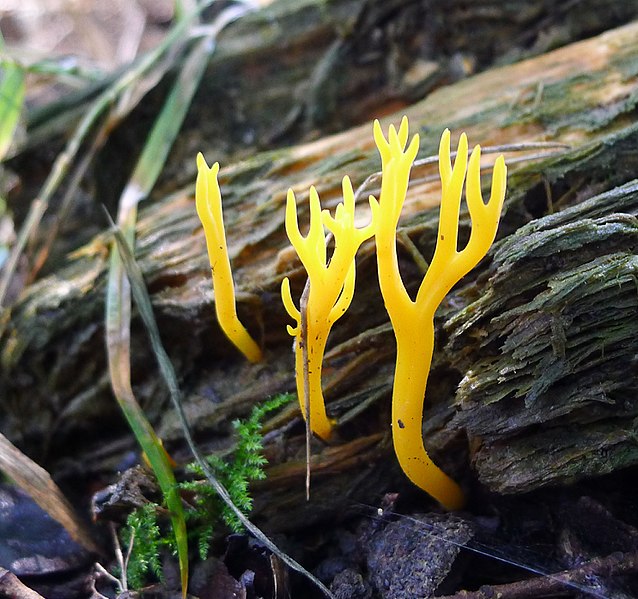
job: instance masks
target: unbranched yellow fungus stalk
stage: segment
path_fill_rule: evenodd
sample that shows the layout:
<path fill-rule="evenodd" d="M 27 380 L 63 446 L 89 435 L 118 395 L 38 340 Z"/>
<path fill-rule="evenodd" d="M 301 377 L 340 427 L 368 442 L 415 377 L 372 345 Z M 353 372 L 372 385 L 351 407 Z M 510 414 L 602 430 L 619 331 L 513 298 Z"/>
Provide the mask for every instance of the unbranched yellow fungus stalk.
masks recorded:
<path fill-rule="evenodd" d="M 216 315 L 220 326 L 231 342 L 253 363 L 260 361 L 262 357 L 261 349 L 238 319 L 236 308 L 234 283 L 227 248 L 221 202 L 221 194 L 217 178 L 219 162 L 209 168 L 202 154 L 200 152 L 197 157 L 198 174 L 196 184 L 196 209 L 204 229 L 208 253 L 212 274 Z"/>
<path fill-rule="evenodd" d="M 374 235 L 374 220 L 366 227 L 356 228 L 354 222 L 355 203 L 353 189 L 349 178 L 345 176 L 342 183 L 343 201 L 337 207 L 333 218 L 327 210 L 321 211 L 319 196 L 315 188 L 310 187 L 310 228 L 305 238 L 299 231 L 295 194 L 292 190 L 288 191 L 286 209 L 285 225 L 288 236 L 308 274 L 308 286 L 297 309 L 292 299 L 289 279 L 285 278 L 282 283 L 282 299 L 287 312 L 296 322 L 295 327 L 288 325 L 288 331 L 295 339 L 296 384 L 301 410 L 312 431 L 326 441 L 331 436 L 332 424 L 327 415 L 321 385 L 322 362 L 328 336 L 334 322 L 345 313 L 353 297 L 355 284 L 355 255 L 362 242 Z M 327 262 L 327 240 L 324 227 L 334 235 L 334 252 Z M 369 202 L 377 204 L 372 197 Z"/>
<path fill-rule="evenodd" d="M 434 314 L 437 307 L 455 283 L 471 270 L 484 256 L 495 238 L 506 187 L 506 165 L 501 155 L 494 164 L 490 201 L 485 205 L 480 188 L 480 146 L 475 147 L 467 164 L 468 144 L 465 134 L 461 135 L 453 168 L 450 159 L 450 134 L 447 129 L 442 135 L 439 151 L 439 168 L 442 186 L 442 195 L 437 243 L 432 261 L 418 291 L 415 302 L 409 297 L 399 273 L 396 245 L 396 229 L 408 186 L 410 171 L 418 150 L 419 138 L 416 134 L 407 148 L 408 122 L 405 116 L 398 131 L 391 125 L 387 140 L 377 120 L 374 125 L 374 138 L 382 159 L 382 186 L 378 205 L 372 204 L 376 233 L 378 276 L 385 305 L 390 317 L 397 343 L 397 354 L 392 404 L 392 428 L 395 451 L 400 465 L 412 482 L 427 492 L 448 509 L 459 509 L 465 501 L 460 486 L 433 463 L 424 447 L 422 429 L 424 395 L 432 357 L 434 341 Z M 457 251 L 460 202 L 467 170 L 466 199 L 472 224 L 469 241 L 463 250 Z"/>

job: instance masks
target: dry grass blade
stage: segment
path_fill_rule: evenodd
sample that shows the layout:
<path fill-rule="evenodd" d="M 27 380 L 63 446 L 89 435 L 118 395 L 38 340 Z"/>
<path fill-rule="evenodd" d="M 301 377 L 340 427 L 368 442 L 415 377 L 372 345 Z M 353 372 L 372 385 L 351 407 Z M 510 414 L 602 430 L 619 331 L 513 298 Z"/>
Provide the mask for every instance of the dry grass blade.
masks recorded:
<path fill-rule="evenodd" d="M 164 60 L 168 55 L 175 59 L 175 52 L 188 38 L 189 27 L 195 22 L 199 14 L 210 2 L 203 2 L 194 12 L 180 19 L 159 46 L 126 71 L 109 86 L 95 99 L 80 121 L 63 152 L 58 155 L 51 171 L 37 197 L 32 204 L 8 260 L 0 281 L 0 306 L 4 304 L 5 297 L 19 260 L 27 244 L 37 229 L 52 197 L 66 176 L 81 147 L 93 130 L 96 123 L 110 109 L 114 107 L 116 118 L 121 119 L 132 110 L 143 95 L 143 91 L 159 79 L 172 64 L 172 60 Z"/>
<path fill-rule="evenodd" d="M 176 543 L 181 576 L 182 596 L 186 595 L 188 583 L 188 548 L 185 519 L 173 472 L 167 455 L 136 400 L 131 387 L 130 356 L 130 343 L 131 291 L 121 256 L 125 250 L 112 252 L 109 271 L 106 322 L 109 369 L 113 391 L 137 439 L 147 456 L 156 475 L 169 510 Z M 133 247 L 138 203 L 149 194 L 159 175 L 200 82 L 210 55 L 214 48 L 215 37 L 224 26 L 247 12 L 248 7 L 231 7 L 222 12 L 206 36 L 199 40 L 190 51 L 178 76 L 146 141 L 144 148 L 120 200 L 118 214 L 119 235 L 121 248 Z"/>
<path fill-rule="evenodd" d="M 141 156 L 130 183 L 121 201 L 118 219 L 119 228 L 115 228 L 115 238 L 120 253 L 113 252 L 110 277 L 120 282 L 120 293 L 125 291 L 126 297 L 120 296 L 120 302 L 126 302 L 127 323 L 130 322 L 130 291 L 132 290 L 142 318 L 148 331 L 161 373 L 169 389 L 172 400 L 181 422 L 185 437 L 194 456 L 211 485 L 252 535 L 290 567 L 308 578 L 328 597 L 334 596 L 320 581 L 293 559 L 279 549 L 268 537 L 245 516 L 233 502 L 227 490 L 218 480 L 195 446 L 181 403 L 179 387 L 173 367 L 163 347 L 142 274 L 130 250 L 133 239 L 137 202 L 150 191 L 149 183 L 159 175 L 163 161 L 154 156 L 164 148 L 167 154 L 170 143 L 176 134 L 188 104 L 180 95 L 195 90 L 203 71 L 197 69 L 197 56 L 202 52 L 211 52 L 214 48 L 214 38 L 223 27 L 249 10 L 248 6 L 240 5 L 223 11 L 206 36 L 194 49 L 190 59 L 186 61 L 185 68 L 175 85 Z M 127 354 L 126 364 L 120 365 L 128 371 L 128 388 L 121 391 L 130 391 L 130 365 Z M 124 278 L 123 266 L 127 272 L 131 287 Z M 129 326 L 119 334 L 126 333 L 128 344 Z M 185 111 L 180 115 L 174 114 L 180 107 Z M 174 104 L 173 110 L 166 109 Z M 119 313 L 124 308 L 120 304 Z"/>
<path fill-rule="evenodd" d="M 35 255 L 29 277 L 29 281 L 33 281 L 47 260 L 54 242 L 70 208 L 75 197 L 77 197 L 81 182 L 95 155 L 103 145 L 108 136 L 109 124 L 105 122 L 101 126 L 99 131 L 95 137 L 91 146 L 84 154 L 82 158 L 74 168 L 67 187 L 63 196 L 58 210 L 42 245 L 34 254 Z M 25 231 L 24 227 L 21 233 Z"/>
<path fill-rule="evenodd" d="M 55 520 L 62 525 L 73 539 L 91 552 L 99 553 L 98 549 L 83 524 L 62 492 L 52 479 L 48 472 L 15 447 L 5 436 L 0 433 L 0 468 L 13 482 L 30 495 L 37 504 Z"/>
<path fill-rule="evenodd" d="M 122 261 L 126 269 L 133 293 L 139 312 L 151 341 L 152 347 L 162 376 L 169 390 L 172 402 L 181 423 L 185 438 L 195 459 L 204 472 L 208 481 L 226 504 L 237 516 L 248 531 L 290 567 L 308 578 L 329 597 L 333 596 L 330 592 L 320 581 L 293 559 L 278 548 L 257 526 L 253 524 L 233 502 L 227 490 L 219 481 L 199 452 L 192 437 L 187 419 L 183 409 L 179 387 L 176 375 L 171 362 L 163 346 L 150 299 L 143 278 L 142 272 L 134 258 L 124 237 L 119 229 L 114 228 L 114 234 Z"/>

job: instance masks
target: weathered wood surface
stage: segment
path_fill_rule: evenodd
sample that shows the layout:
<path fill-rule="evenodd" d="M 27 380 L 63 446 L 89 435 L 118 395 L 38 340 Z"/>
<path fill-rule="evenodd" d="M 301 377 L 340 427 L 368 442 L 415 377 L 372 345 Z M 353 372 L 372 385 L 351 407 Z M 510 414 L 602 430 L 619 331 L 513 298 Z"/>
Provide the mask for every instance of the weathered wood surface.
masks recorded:
<path fill-rule="evenodd" d="M 508 195 L 497 244 L 486 261 L 451 294 L 439 311 L 437 326 L 438 341 L 426 399 L 425 443 L 440 463 L 466 482 L 476 477 L 491 490 L 514 493 L 612 471 L 638 463 L 633 420 L 637 414 L 638 309 L 637 288 L 638 198 L 635 107 L 638 99 L 638 23 L 633 24 L 514 65 L 494 69 L 439 89 L 407 109 L 412 131 L 422 133 L 421 157 L 434 154 L 442 128 L 467 131 L 471 143 L 486 145 L 539 140 L 567 142 L 571 149 L 511 166 Z M 240 314 L 265 348 L 266 362 L 251 367 L 229 347 L 215 323 L 203 235 L 195 214 L 191 186 L 145 207 L 139 220 L 136 254 L 147 280 L 164 340 L 182 381 L 188 415 L 199 438 L 215 448 L 229 443 L 229 418 L 245 413 L 251 404 L 273 393 L 293 388 L 293 360 L 278 288 L 284 275 L 291 276 L 297 294 L 305 282 L 283 231 L 283 207 L 288 186 L 298 192 L 300 222 L 307 222 L 307 188 L 314 183 L 327 207 L 337 205 L 341 176 L 349 173 L 356 186 L 380 167 L 369 124 L 296 147 L 257 154 L 222 168 L 221 177 L 229 245 L 240 296 Z M 0 350 L 2 378 L 0 429 L 36 457 L 50 456 L 52 468 L 66 475 L 92 467 L 121 469 L 124 429 L 106 375 L 103 321 L 108 236 L 102 234 L 70 256 L 65 266 L 25 289 L 17 303 L 4 316 Z M 329 514 L 344 502 L 377 495 L 402 480 L 393 464 L 389 439 L 389 404 L 395 344 L 378 291 L 372 243 L 360 252 L 357 293 L 349 313 L 335 326 L 325 367 L 325 385 L 331 413 L 343 422 L 336 447 L 315 446 L 314 501 L 292 514 L 285 505 L 303 506 L 303 429 L 294 405 L 272 425 L 275 432 L 268 449 L 273 465 L 256 506 L 271 518 L 271 528 L 285 529 Z M 166 400 L 144 332 L 136 320 L 132 331 L 136 391 L 169 447 L 179 453 L 180 430 Z M 438 183 L 426 177 L 436 171 L 416 171 L 405 207 L 402 229 L 427 259 L 432 253 L 437 221 Z M 405 277 L 415 285 L 421 276 L 406 250 L 402 254 Z M 277 506 L 280 517 L 268 512 L 267 502 Z M 383 123 L 398 122 L 400 112 Z"/>
<path fill-rule="evenodd" d="M 254 155 L 256 149 L 299 143 L 302 138 L 316 137 L 369 121 L 381 114 L 389 114 L 424 97 L 430 91 L 486 69 L 497 61 L 504 63 L 536 55 L 626 23 L 638 17 L 638 0 L 579 0 L 576 11 L 572 2 L 559 6 L 551 0 L 484 0 L 480 2 L 416 0 L 278 0 L 260 11 L 247 15 L 222 32 L 208 69 L 158 189 L 175 189 L 192 181 L 196 167 L 192 157 L 198 150 L 220 158 Z M 113 141 L 105 150 L 102 168 L 95 175 L 101 202 L 115 201 L 119 190 L 167 91 L 161 84 L 145 98 L 141 108 L 119 130 L 112 133 Z M 31 122 L 27 141 L 31 146 L 44 145 L 48 152 L 52 134 L 67 136 L 73 118 L 87 109 L 73 97 L 64 100 L 63 111 L 47 107 Z"/>

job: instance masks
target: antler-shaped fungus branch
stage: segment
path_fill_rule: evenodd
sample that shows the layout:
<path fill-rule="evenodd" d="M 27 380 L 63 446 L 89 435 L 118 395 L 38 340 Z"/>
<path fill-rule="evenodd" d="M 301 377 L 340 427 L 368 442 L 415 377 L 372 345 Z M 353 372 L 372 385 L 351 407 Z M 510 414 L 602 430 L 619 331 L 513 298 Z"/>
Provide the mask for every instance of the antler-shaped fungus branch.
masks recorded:
<path fill-rule="evenodd" d="M 289 326 L 287 331 L 296 338 L 295 353 L 297 391 L 302 413 L 315 434 L 326 440 L 331 436 L 332 423 L 327 416 L 321 386 L 322 362 L 328 336 L 334 322 L 343 315 L 349 306 L 354 293 L 355 279 L 355 256 L 361 244 L 374 234 L 374 220 L 366 227 L 356 228 L 354 222 L 354 194 L 349 177 L 344 177 L 342 184 L 343 200 L 337 207 L 333 218 L 327 210 L 321 212 L 319 197 L 314 187 L 310 187 L 310 228 L 305 238 L 299 231 L 295 196 L 293 190 L 288 190 L 285 225 L 288 236 L 308 274 L 308 291 L 304 293 L 299 311 L 295 306 L 291 295 L 289 279 L 285 278 L 282 283 L 282 300 L 287 311 L 297 324 L 293 327 Z M 334 235 L 334 250 L 328 262 L 326 249 L 327 241 L 324 226 Z M 371 206 L 376 206 L 376 200 L 370 198 Z M 306 389 L 309 409 L 307 414 L 306 405 Z"/>
<path fill-rule="evenodd" d="M 423 444 L 422 427 L 424 394 L 431 363 L 434 341 L 434 312 L 446 294 L 456 282 L 480 261 L 494 240 L 505 192 L 506 180 L 506 167 L 502 156 L 495 162 L 490 201 L 484 205 L 480 189 L 480 147 L 475 147 L 469 162 L 466 189 L 468 207 L 472 221 L 470 240 L 462 251 L 457 250 L 460 201 L 467 168 L 467 137 L 463 134 L 460 139 L 456 158 L 453 168 L 450 159 L 450 133 L 446 130 L 442 136 L 439 153 L 439 166 L 442 185 L 442 195 L 438 236 L 434 257 L 414 301 L 408 295 L 399 273 L 396 246 L 396 228 L 408 185 L 410 170 L 419 147 L 416 134 L 407 148 L 408 124 L 405 116 L 398 131 L 391 125 L 386 139 L 377 120 L 374 125 L 374 137 L 382 159 L 382 184 L 379 204 L 371 206 L 375 213 L 378 273 L 382 295 L 394 329 L 397 345 L 397 354 L 392 405 L 392 425 L 394 446 L 400 465 L 410 480 L 435 498 L 448 509 L 456 509 L 462 506 L 464 499 L 460 487 L 431 461 Z"/>
<path fill-rule="evenodd" d="M 452 169 L 450 157 L 450 133 L 447 128 L 442 135 L 439 150 L 439 168 L 442 185 L 442 194 L 438 235 L 434 256 L 417 295 L 417 303 L 421 302 L 433 313 L 454 284 L 478 264 L 487 252 L 495 238 L 505 193 L 507 172 L 503 156 L 498 157 L 494 164 L 490 199 L 486 205 L 483 201 L 480 182 L 480 160 L 481 150 L 479 144 L 474 147 L 468 164 L 467 159 L 468 145 L 465 133 L 460 136 L 457 155 Z M 463 185 L 467 169 L 466 198 L 472 225 L 469 241 L 463 250 L 457 251 L 459 215 Z"/>
<path fill-rule="evenodd" d="M 261 349 L 238 319 L 235 300 L 235 292 L 225 234 L 221 202 L 221 194 L 217 178 L 219 162 L 209 168 L 202 154 L 200 152 L 197 157 L 198 173 L 196 183 L 196 209 L 204 229 L 208 254 L 212 272 L 216 316 L 222 330 L 233 344 L 253 363 L 260 361 L 262 357 Z"/>

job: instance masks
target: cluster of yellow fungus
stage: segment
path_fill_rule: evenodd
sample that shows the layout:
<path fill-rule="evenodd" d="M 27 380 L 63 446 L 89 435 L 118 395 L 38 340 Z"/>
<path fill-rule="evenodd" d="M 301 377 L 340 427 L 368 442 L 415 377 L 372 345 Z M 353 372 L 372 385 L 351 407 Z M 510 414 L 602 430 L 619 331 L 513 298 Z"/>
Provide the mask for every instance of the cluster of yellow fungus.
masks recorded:
<path fill-rule="evenodd" d="M 494 168 L 490 200 L 484 204 L 480 186 L 480 147 L 476 146 L 467 162 L 468 144 L 465 134 L 461 135 L 453 168 L 450 159 L 450 134 L 448 130 L 443 133 L 439 149 L 439 167 L 442 189 L 438 235 L 434 255 L 414 301 L 410 298 L 400 277 L 396 247 L 396 230 L 407 189 L 410 171 L 418 150 L 419 138 L 416 134 L 407 148 L 408 122 L 404 117 L 398 132 L 392 125 L 386 140 L 377 120 L 374 125 L 374 137 L 382 159 L 382 184 L 379 203 L 371 205 L 375 211 L 378 276 L 385 305 L 390 317 L 397 344 L 397 352 L 392 403 L 392 427 L 394 447 L 399 463 L 410 480 L 435 498 L 447 509 L 459 509 L 463 503 L 463 494 L 459 486 L 431 461 L 423 444 L 422 429 L 424 395 L 432 357 L 434 341 L 434 312 L 449 290 L 483 258 L 495 238 L 506 187 L 506 167 L 502 155 L 497 159 Z M 463 251 L 457 250 L 460 202 L 467 171 L 466 200 L 472 223 L 470 238 Z"/>
<path fill-rule="evenodd" d="M 255 363 L 260 361 L 262 357 L 261 349 L 242 324 L 237 316 L 234 285 L 226 241 L 221 202 L 221 195 L 217 176 L 219 169 L 219 162 L 209 168 L 202 154 L 197 155 L 196 208 L 205 233 L 207 248 L 212 274 L 216 314 L 218 322 L 224 333 L 249 361 Z"/>
<path fill-rule="evenodd" d="M 374 234 L 373 222 L 363 228 L 355 228 L 354 219 L 355 202 L 352 185 L 348 177 L 344 177 L 342 184 L 343 202 L 338 204 L 333 218 L 327 210 L 321 210 L 319 197 L 315 187 L 310 187 L 310 227 L 306 237 L 302 236 L 298 227 L 296 200 L 293 191 L 289 190 L 287 197 L 285 225 L 288 236 L 308 274 L 307 288 L 302 295 L 299 310 L 295 306 L 291 296 L 289 278 L 283 279 L 281 291 L 283 303 L 288 313 L 297 322 L 294 327 L 288 326 L 288 332 L 295 337 L 295 355 L 297 391 L 302 413 L 312 431 L 326 441 L 331 435 L 332 423 L 326 413 L 321 384 L 322 363 L 328 335 L 335 321 L 343 315 L 349 306 L 353 296 L 355 284 L 355 256 L 361 244 Z M 324 227 L 334 236 L 334 250 L 328 262 L 327 256 L 327 239 Z M 369 202 L 375 203 L 372 197 Z"/>
<path fill-rule="evenodd" d="M 501 155 L 494 164 L 490 200 L 484 203 L 480 186 L 480 146 L 474 148 L 468 161 L 468 144 L 465 134 L 461 134 L 454 166 L 450 157 L 450 132 L 443 132 L 439 149 L 439 169 L 442 186 L 439 228 L 434 256 L 414 300 L 409 296 L 399 273 L 396 243 L 397 227 L 408 187 L 410 172 L 419 149 L 419 138 L 416 134 L 408 146 L 408 120 L 404 117 L 398 131 L 391 125 L 387 140 L 378 121 L 374 122 L 374 138 L 382 160 L 382 180 L 379 201 L 370 195 L 371 223 L 361 229 L 354 226 L 355 197 L 349 177 L 342 182 L 343 202 L 337 206 L 334 217 L 326 210 L 322 211 L 316 188 L 310 187 L 310 227 L 305 238 L 299 231 L 295 196 L 292 190 L 288 191 L 285 220 L 287 234 L 309 276 L 298 309 L 293 303 L 288 277 L 283 280 L 281 292 L 284 306 L 296 324 L 287 328 L 295 339 L 296 382 L 301 411 L 310 429 L 321 438 L 329 439 L 333 424 L 327 415 L 321 385 L 322 362 L 328 336 L 333 324 L 349 307 L 355 289 L 355 255 L 363 242 L 374 235 L 376 243 L 379 284 L 396 338 L 397 352 L 392 401 L 392 426 L 394 447 L 399 463 L 410 480 L 449 509 L 460 509 L 464 500 L 460 486 L 433 463 L 424 447 L 422 432 L 423 404 L 434 344 L 434 312 L 450 289 L 484 257 L 495 237 L 505 193 L 507 169 Z M 200 153 L 198 157 L 197 209 L 205 230 L 213 277 L 216 311 L 221 327 L 234 344 L 252 361 L 260 360 L 261 351 L 237 318 L 232 278 L 224 234 L 219 187 L 217 180 L 218 164 L 209 169 Z M 472 226 L 469 240 L 462 250 L 457 249 L 460 205 L 464 186 Z M 328 260 L 326 228 L 334 237 L 334 248 Z"/>

